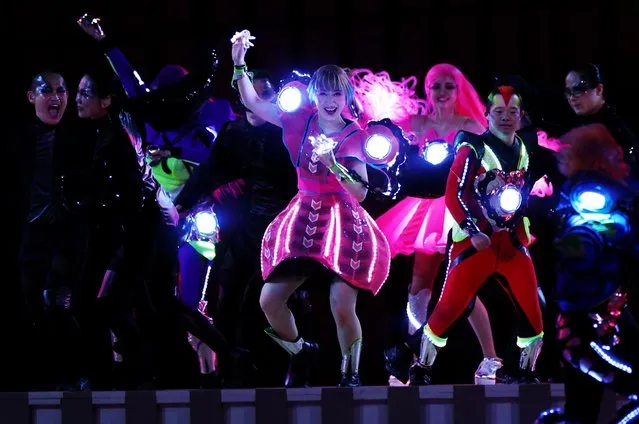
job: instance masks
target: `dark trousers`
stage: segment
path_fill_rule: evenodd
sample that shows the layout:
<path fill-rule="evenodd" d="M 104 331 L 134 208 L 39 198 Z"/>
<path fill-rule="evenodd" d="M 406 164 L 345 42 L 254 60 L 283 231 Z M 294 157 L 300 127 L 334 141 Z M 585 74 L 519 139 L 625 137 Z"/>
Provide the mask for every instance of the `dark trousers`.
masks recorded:
<path fill-rule="evenodd" d="M 80 326 L 76 314 L 78 306 L 76 293 L 80 285 L 84 267 L 84 252 L 86 248 L 86 226 L 80 221 L 67 216 L 62 216 L 55 223 L 43 220 L 27 224 L 23 234 L 20 255 L 22 290 L 26 306 L 26 320 L 31 323 L 29 336 L 31 347 L 28 352 L 34 388 L 51 388 L 53 384 L 70 383 L 78 379 L 86 370 L 82 347 Z"/>
<path fill-rule="evenodd" d="M 243 386 L 278 387 L 282 385 L 282 377 L 286 372 L 289 359 L 282 354 L 281 349 L 263 332 L 269 325 L 260 307 L 259 300 L 264 282 L 262 278 L 260 260 L 261 239 L 272 217 L 248 214 L 241 227 L 227 237 L 221 249 L 221 254 L 215 259 L 210 288 L 217 293 L 211 296 L 216 301 L 209 303 L 216 327 L 221 331 L 231 345 L 252 351 L 257 372 L 253 375 L 244 375 L 243 380 L 236 383 Z M 298 291 L 291 301 L 291 307 L 296 315 L 301 334 L 308 334 L 304 329 L 306 316 L 304 312 L 308 310 L 308 298 Z"/>

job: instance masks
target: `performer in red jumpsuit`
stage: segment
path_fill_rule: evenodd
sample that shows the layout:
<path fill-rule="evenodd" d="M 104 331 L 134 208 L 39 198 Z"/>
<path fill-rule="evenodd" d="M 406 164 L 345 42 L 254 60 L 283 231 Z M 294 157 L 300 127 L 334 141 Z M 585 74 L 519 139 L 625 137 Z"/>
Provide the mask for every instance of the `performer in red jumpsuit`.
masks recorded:
<path fill-rule="evenodd" d="M 523 378 L 531 377 L 542 345 L 543 329 L 535 272 L 527 247 L 530 242 L 529 221 L 523 214 L 532 183 L 529 168 L 529 151 L 536 143 L 528 143 L 516 131 L 520 128 L 522 115 L 522 96 L 511 86 L 500 86 L 489 95 L 487 106 L 489 130 L 479 136 L 462 130 L 456 137 L 456 156 L 448 178 L 445 197 L 446 205 L 455 221 L 452 231 L 452 244 L 448 251 L 449 259 L 445 285 L 438 303 L 424 328 L 419 359 L 411 368 L 411 384 L 429 384 L 431 367 L 439 349 L 446 344 L 445 333 L 463 313 L 482 285 L 492 276 L 497 277 L 519 307 L 529 325 L 521 328 L 517 343 L 522 350 L 520 364 Z"/>

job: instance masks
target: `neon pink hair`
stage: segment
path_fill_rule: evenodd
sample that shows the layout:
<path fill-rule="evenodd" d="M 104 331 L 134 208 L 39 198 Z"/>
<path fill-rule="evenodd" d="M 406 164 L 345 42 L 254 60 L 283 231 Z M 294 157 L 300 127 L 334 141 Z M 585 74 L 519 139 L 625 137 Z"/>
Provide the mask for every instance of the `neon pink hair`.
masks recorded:
<path fill-rule="evenodd" d="M 425 77 L 425 92 L 428 105 L 428 110 L 427 114 L 432 114 L 434 111 L 434 104 L 428 97 L 428 89 L 439 76 L 449 76 L 453 78 L 457 87 L 457 96 L 455 110 L 458 115 L 467 117 L 475 120 L 485 128 L 487 127 L 487 121 L 485 115 L 485 106 L 478 94 L 472 85 L 458 68 L 453 65 L 445 63 L 439 63 L 430 68 Z"/>
<path fill-rule="evenodd" d="M 377 73 L 367 69 L 353 69 L 350 73 L 350 79 L 355 91 L 355 95 L 364 123 L 370 120 L 377 120 L 388 118 L 398 124 L 406 120 L 412 115 L 421 114 L 426 110 L 426 102 L 415 95 L 415 88 L 417 84 L 417 78 L 413 76 L 397 81 L 393 81 L 388 73 L 384 71 Z"/>

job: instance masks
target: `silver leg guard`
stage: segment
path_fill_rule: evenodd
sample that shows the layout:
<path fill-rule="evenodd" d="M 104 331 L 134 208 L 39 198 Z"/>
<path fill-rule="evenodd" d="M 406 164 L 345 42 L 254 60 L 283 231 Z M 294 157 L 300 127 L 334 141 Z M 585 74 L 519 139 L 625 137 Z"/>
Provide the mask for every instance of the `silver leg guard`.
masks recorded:
<path fill-rule="evenodd" d="M 358 338 L 351 344 L 346 353 L 342 354 L 341 371 L 342 376 L 339 385 L 341 387 L 357 387 L 361 386 L 361 381 L 359 375 L 359 366 L 362 347 L 362 339 Z"/>
<path fill-rule="evenodd" d="M 539 356 L 541 352 L 543 345 L 543 339 L 539 337 L 526 346 L 522 348 L 520 356 L 520 369 L 529 371 L 534 372 L 536 368 L 536 363 Z"/>
<path fill-rule="evenodd" d="M 359 375 L 359 366 L 361 354 L 362 346 L 362 340 L 363 339 L 359 338 L 352 343 L 347 352 L 343 354 L 342 358 L 341 367 L 341 372 L 343 376 L 348 375 Z"/>
<path fill-rule="evenodd" d="M 436 346 L 431 340 L 424 330 L 421 341 L 420 348 L 420 353 L 418 359 L 419 365 L 426 367 L 432 367 L 437 356 L 438 351 Z"/>

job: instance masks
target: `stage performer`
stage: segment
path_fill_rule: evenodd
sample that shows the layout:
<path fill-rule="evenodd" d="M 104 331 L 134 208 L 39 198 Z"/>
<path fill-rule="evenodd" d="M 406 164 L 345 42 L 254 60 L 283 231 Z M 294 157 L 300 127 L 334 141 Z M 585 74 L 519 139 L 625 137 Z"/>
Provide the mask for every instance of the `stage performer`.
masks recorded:
<path fill-rule="evenodd" d="M 201 73 L 188 74 L 172 84 L 149 91 L 145 90 L 134 95 L 130 93 L 131 83 L 122 83 L 139 77 L 122 56 L 118 62 L 108 53 L 114 51 L 110 40 L 106 38 L 97 18 L 85 15 L 78 20 L 79 27 L 99 42 L 128 96 L 119 95 L 121 90 L 113 84 L 113 74 L 101 70 L 88 75 L 82 80 L 77 98 L 79 117 L 91 119 L 99 128 L 98 137 L 109 149 L 100 149 L 99 154 L 109 155 L 102 166 L 108 166 L 111 161 L 130 161 L 118 168 L 119 172 L 130 171 L 126 176 L 130 184 L 121 183 L 114 194 L 105 189 L 106 195 L 122 200 L 121 192 L 132 192 L 131 209 L 136 205 L 141 192 L 143 196 L 141 209 L 132 211 L 125 228 L 122 244 L 105 275 L 99 294 L 99 302 L 116 314 L 124 306 L 121 298 L 124 288 L 123 281 L 134 278 L 142 283 L 139 297 L 134 300 L 145 305 L 153 318 L 144 330 L 154 345 L 153 358 L 168 360 L 171 354 L 166 346 L 173 348 L 181 345 L 182 331 L 186 330 L 221 355 L 238 356 L 230 350 L 223 336 L 198 311 L 176 301 L 174 294 L 174 267 L 177 263 L 177 226 L 178 213 L 173 205 L 172 196 L 156 179 L 151 165 L 145 158 L 142 138 L 134 121 L 134 114 L 124 110 L 124 106 L 139 114 L 143 121 L 156 123 L 148 119 L 158 113 L 167 119 L 162 123 L 168 127 L 176 124 L 178 117 L 185 119 L 195 113 L 210 96 L 210 78 L 217 62 L 215 55 L 211 56 L 214 63 Z M 140 338 L 126 333 L 127 343 L 119 336 L 119 346 L 134 345 Z M 117 217 L 104 211 L 99 218 L 114 221 Z M 109 182 L 108 189 L 113 191 L 110 175 L 99 175 L 100 184 L 103 178 Z M 142 368 L 150 362 L 144 357 L 137 368 Z M 177 338 L 172 342 L 164 342 L 171 334 Z M 136 321 L 142 321 L 140 313 L 136 313 Z M 133 291 L 130 283 L 126 289 Z M 110 200 L 104 202 L 108 208 Z M 138 249 L 142 243 L 146 248 Z M 177 117 L 172 111 L 179 112 Z"/>
<path fill-rule="evenodd" d="M 455 220 L 452 231 L 452 244 L 448 252 L 449 259 L 444 288 L 438 302 L 424 329 L 419 359 L 410 369 L 411 384 L 429 384 L 431 371 L 438 349 L 446 345 L 446 332 L 468 306 L 481 286 L 492 276 L 501 279 L 528 322 L 528 328 L 522 330 L 516 344 L 522 349 L 520 365 L 524 379 L 532 379 L 536 361 L 542 346 L 543 328 L 534 268 L 526 246 L 530 244 L 529 223 L 524 214 L 526 203 L 532 184 L 529 169 L 529 152 L 537 143 L 528 142 L 516 133 L 522 123 L 522 97 L 512 86 L 500 86 L 488 96 L 488 130 L 479 136 L 466 131 L 459 132 L 455 141 L 457 150 L 446 188 L 446 206 Z M 497 372 L 497 380 L 500 381 L 500 368 Z"/>
<path fill-rule="evenodd" d="M 377 223 L 389 241 L 392 255 L 414 255 L 413 275 L 409 288 L 407 310 L 409 325 L 412 331 L 420 329 L 426 321 L 428 307 L 436 278 L 444 261 L 448 234 L 454 221 L 447 211 L 444 197 L 434 198 L 407 197 L 377 219 Z M 427 73 L 424 81 L 426 98 L 425 114 L 412 114 L 401 119 L 407 132 L 414 134 L 414 141 L 422 152 L 428 146 L 444 142 L 452 147 L 457 131 L 465 130 L 475 134 L 482 134 L 487 129 L 484 104 L 471 84 L 460 70 L 451 64 L 441 63 L 432 67 Z M 496 370 L 501 367 L 501 361 L 495 351 L 488 312 L 482 302 L 478 298 L 469 316 L 470 323 L 478 338 L 484 358 L 474 375 L 477 380 L 494 380 Z M 419 341 L 412 350 L 409 342 L 385 350 L 386 368 L 391 374 L 405 382 L 408 378 L 408 370 L 414 354 L 418 355 Z M 370 109 L 367 101 L 363 101 L 364 109 Z M 398 93 L 404 98 L 407 91 Z M 408 100 L 411 106 L 416 102 Z"/>
<path fill-rule="evenodd" d="M 612 423 L 626 423 L 639 422 L 639 403 L 635 395 L 639 392 L 639 380 L 636 368 L 639 364 L 637 349 L 639 339 L 636 322 L 627 306 L 628 290 L 637 281 L 633 275 L 638 254 L 639 239 L 637 230 L 639 197 L 636 180 L 626 180 L 631 167 L 625 162 L 624 145 L 618 144 L 606 127 L 601 124 L 591 124 L 574 129 L 563 136 L 557 157 L 560 171 L 567 179 L 562 187 L 560 200 L 556 210 L 558 229 L 555 245 L 559 257 L 557 285 L 553 295 L 559 311 L 556 323 L 560 357 L 564 370 L 565 396 L 565 410 L 553 408 L 541 414 L 537 423 L 566 423 L 593 424 L 598 422 L 604 389 L 607 384 L 618 394 L 630 396 L 630 401 L 619 410 Z"/>
<path fill-rule="evenodd" d="M 236 209 L 237 221 L 241 223 L 228 238 L 224 252 L 216 258 L 216 266 L 212 276 L 218 291 L 217 299 L 211 308 L 216 326 L 232 345 L 249 349 L 254 355 L 257 372 L 255 384 L 262 388 L 281 384 L 281 371 L 273 360 L 272 349 L 277 349 L 263 332 L 265 318 L 259 306 L 259 297 L 263 283 L 260 266 L 261 240 L 270 222 L 285 208 L 296 193 L 296 172 L 290 161 L 288 152 L 282 142 L 282 130 L 257 116 L 250 110 L 244 108 L 244 117 L 227 123 L 222 127 L 207 159 L 190 177 L 175 202 L 179 210 L 187 210 L 194 206 L 204 193 L 210 193 L 229 182 L 241 179 L 245 183 L 240 207 Z M 276 98 L 275 82 L 266 72 L 252 70 L 252 82 L 259 97 L 265 100 L 272 100 Z M 251 376 L 242 375 L 233 385 L 249 385 Z"/>
<path fill-rule="evenodd" d="M 272 328 L 267 330 L 270 336 L 292 356 L 286 386 L 299 386 L 307 384 L 308 366 L 313 355 L 318 352 L 317 344 L 305 341 L 298 333 L 293 315 L 287 305 L 287 300 L 310 275 L 325 271 L 331 274 L 330 301 L 342 354 L 342 386 L 360 386 L 359 361 L 362 345 L 362 331 L 356 312 L 356 302 L 359 289 L 377 294 L 388 276 L 390 263 L 390 250 L 386 239 L 368 213 L 359 204 L 367 194 L 367 163 L 374 162 L 375 155 L 367 153 L 366 147 L 372 139 L 369 135 L 373 127 L 363 131 L 357 123 L 345 118 L 354 103 L 354 90 L 345 71 L 336 65 L 326 65 L 317 70 L 306 87 L 297 80 L 288 84 L 279 92 L 278 105 L 260 99 L 248 77 L 245 56 L 253 38 L 247 30 L 232 37 L 233 48 L 234 74 L 244 105 L 258 116 L 283 129 L 284 142 L 298 175 L 298 192 L 285 210 L 276 217 L 266 230 L 262 243 L 261 267 L 265 284 L 259 301 Z M 391 162 L 395 157 L 387 145 L 384 153 L 378 157 L 380 163 Z M 297 100 L 297 108 L 288 100 Z"/>

